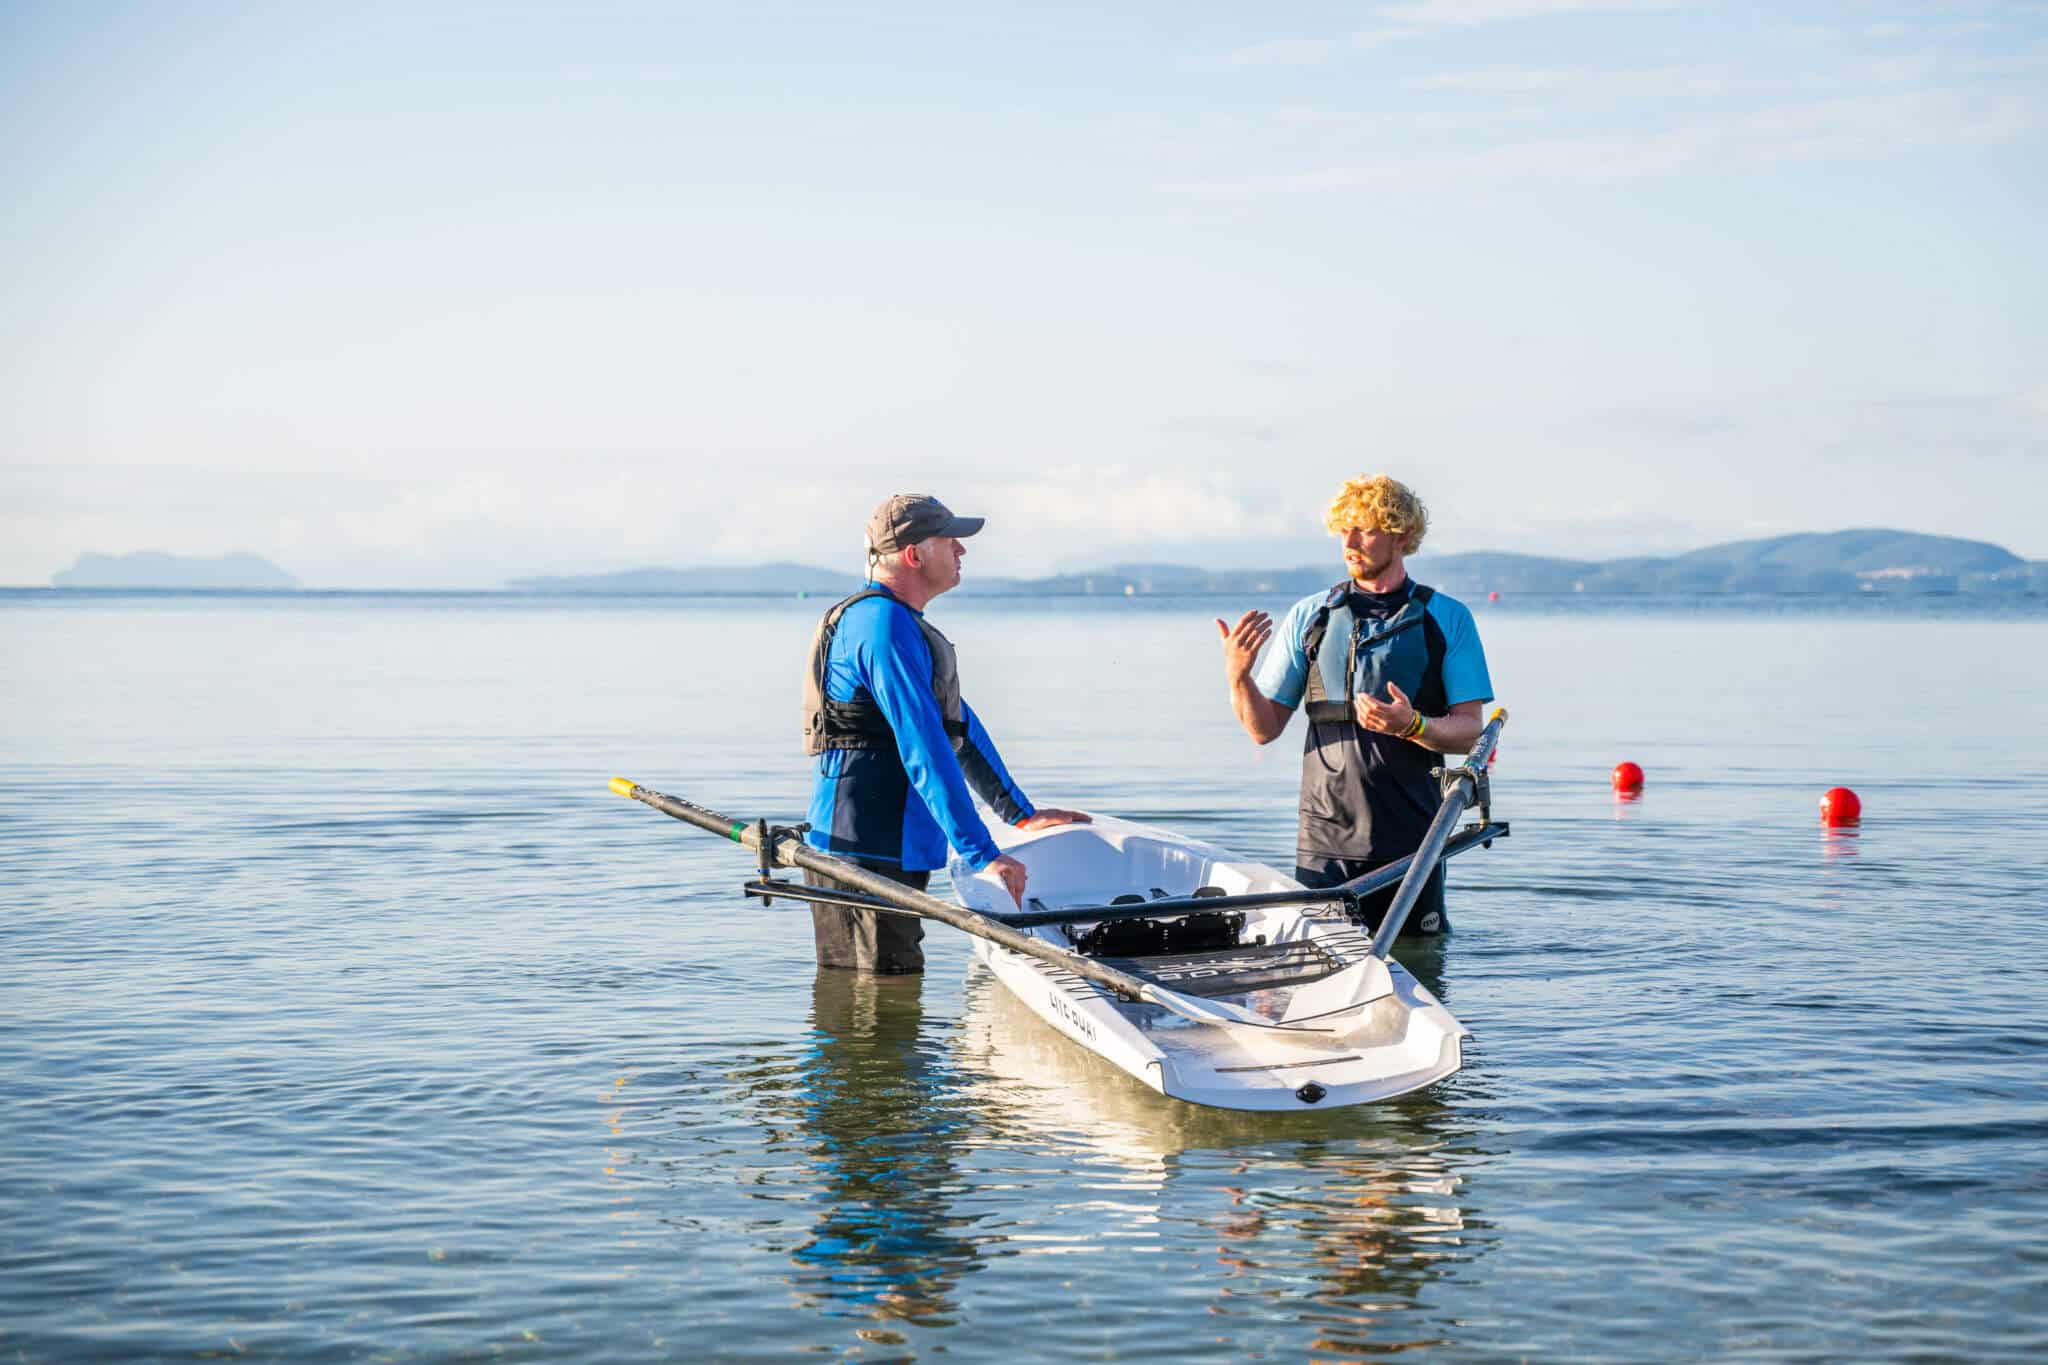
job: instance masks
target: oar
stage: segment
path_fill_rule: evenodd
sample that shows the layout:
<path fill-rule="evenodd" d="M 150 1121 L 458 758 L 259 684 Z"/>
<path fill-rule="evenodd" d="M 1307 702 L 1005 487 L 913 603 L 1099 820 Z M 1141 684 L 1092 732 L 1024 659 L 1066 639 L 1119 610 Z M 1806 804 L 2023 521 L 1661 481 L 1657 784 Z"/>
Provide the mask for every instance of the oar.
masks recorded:
<path fill-rule="evenodd" d="M 1341 904 L 1350 908 L 1360 898 L 1401 882 L 1413 860 L 1411 855 L 1334 886 L 1204 897 L 1175 897 L 1119 904 L 1067 906 L 1059 909 L 1000 915 L 1002 923 L 1017 927 L 1109 921 L 1283 906 Z M 1510 834 L 1507 822 L 1490 822 L 1462 830 L 1444 845 L 1440 857 L 1446 859 Z"/>
<path fill-rule="evenodd" d="M 1465 763 L 1454 769 L 1442 770 L 1444 790 L 1441 804 L 1422 841 L 1411 858 L 1397 894 L 1373 936 L 1372 951 L 1381 958 L 1387 957 L 1409 914 L 1444 855 L 1445 846 L 1464 811 L 1485 792 L 1487 763 L 1507 718 L 1506 708 L 1496 708 L 1476 741 Z"/>
<path fill-rule="evenodd" d="M 1061 969 L 1130 999 L 1144 1000 L 1197 1023 L 1294 1033 L 1331 1031 L 1278 1024 L 1235 1005 L 1187 996 L 1052 944 L 967 909 L 910 888 L 861 867 L 813 849 L 788 831 L 768 829 L 763 822 L 750 824 L 618 777 L 608 784 L 614 793 L 634 799 L 678 820 L 729 839 L 762 855 L 761 861 L 819 872 L 907 913 L 937 921 Z"/>
<path fill-rule="evenodd" d="M 1335 886 L 1228 895 L 1172 897 L 1094 905 L 1073 905 L 1054 910 L 994 914 L 996 921 L 1014 928 L 1159 918 L 1257 908 L 1338 905 L 1353 909 L 1360 898 L 1401 883 L 1414 857 L 1409 855 Z M 785 899 L 850 908 L 895 910 L 892 906 L 865 895 L 841 889 L 810 886 L 797 887 L 778 881 L 749 881 L 741 889 L 764 900 Z M 1491 821 L 1461 830 L 1442 847 L 1442 860 L 1510 835 L 1509 823 Z"/>

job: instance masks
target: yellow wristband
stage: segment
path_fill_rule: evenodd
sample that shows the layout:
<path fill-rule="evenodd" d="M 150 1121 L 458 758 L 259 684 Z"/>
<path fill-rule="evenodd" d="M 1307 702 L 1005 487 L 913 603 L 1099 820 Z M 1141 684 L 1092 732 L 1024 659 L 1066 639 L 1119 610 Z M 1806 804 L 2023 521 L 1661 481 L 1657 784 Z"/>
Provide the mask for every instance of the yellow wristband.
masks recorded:
<path fill-rule="evenodd" d="M 1422 713 L 1416 711 L 1410 727 L 1404 733 L 1403 738 L 1413 740 L 1423 735 L 1426 731 L 1426 720 Z"/>

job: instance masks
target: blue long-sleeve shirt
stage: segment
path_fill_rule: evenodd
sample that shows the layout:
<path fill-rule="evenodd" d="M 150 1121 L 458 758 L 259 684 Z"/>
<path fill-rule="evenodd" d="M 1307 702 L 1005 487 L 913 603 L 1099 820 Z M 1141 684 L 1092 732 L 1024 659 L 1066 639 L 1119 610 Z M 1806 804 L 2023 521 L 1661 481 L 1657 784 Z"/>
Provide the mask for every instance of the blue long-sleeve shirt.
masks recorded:
<path fill-rule="evenodd" d="M 818 848 L 919 871 L 945 867 L 950 845 L 979 870 L 1000 853 L 969 793 L 978 793 L 1003 820 L 1014 823 L 1035 811 L 1008 773 L 992 740 L 971 707 L 962 706 L 968 734 L 956 754 L 932 688 L 933 659 L 914 610 L 893 597 L 875 597 L 853 604 L 840 617 L 826 661 L 825 694 L 830 701 L 873 700 L 894 733 L 895 748 L 829 750 L 818 757 L 807 841 Z"/>

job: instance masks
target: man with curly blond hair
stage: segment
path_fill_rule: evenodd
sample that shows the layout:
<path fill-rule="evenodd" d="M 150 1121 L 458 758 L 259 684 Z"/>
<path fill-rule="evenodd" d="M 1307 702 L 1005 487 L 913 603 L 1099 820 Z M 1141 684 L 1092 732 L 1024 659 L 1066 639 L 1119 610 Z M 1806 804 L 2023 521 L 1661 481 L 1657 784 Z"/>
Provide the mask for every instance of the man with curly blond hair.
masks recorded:
<path fill-rule="evenodd" d="M 1407 856 L 1417 849 L 1439 804 L 1438 755 L 1468 753 L 1483 728 L 1482 708 L 1493 696 L 1484 654 L 1471 613 L 1462 603 L 1409 579 L 1404 560 L 1419 549 L 1428 528 L 1428 509 L 1410 489 L 1384 474 L 1347 480 L 1325 513 L 1326 527 L 1340 538 L 1348 578 L 1295 604 L 1276 628 L 1266 612 L 1246 611 L 1233 627 L 1218 619 L 1233 710 L 1248 734 L 1261 745 L 1273 741 L 1304 702 L 1309 716 L 1302 775 L 1296 878 L 1309 887 L 1330 887 Z M 1448 931 L 1441 863 L 1402 929 L 1402 937 L 1436 935 Z M 1361 904 L 1362 918 L 1375 928 L 1395 894 L 1392 887 Z"/>

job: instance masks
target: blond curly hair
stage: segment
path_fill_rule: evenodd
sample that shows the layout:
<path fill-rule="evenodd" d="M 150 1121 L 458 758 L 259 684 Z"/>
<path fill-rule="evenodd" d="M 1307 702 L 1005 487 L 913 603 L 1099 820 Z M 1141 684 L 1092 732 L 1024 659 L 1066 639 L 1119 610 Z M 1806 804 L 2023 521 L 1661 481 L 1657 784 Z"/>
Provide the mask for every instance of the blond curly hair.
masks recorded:
<path fill-rule="evenodd" d="M 1403 555 L 1414 555 L 1423 542 L 1428 526 L 1428 511 L 1421 499 L 1408 487 L 1385 474 L 1359 477 L 1346 481 L 1326 510 L 1325 521 L 1328 530 L 1339 535 L 1354 527 L 1370 530 L 1380 530 L 1401 536 Z"/>

